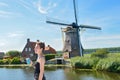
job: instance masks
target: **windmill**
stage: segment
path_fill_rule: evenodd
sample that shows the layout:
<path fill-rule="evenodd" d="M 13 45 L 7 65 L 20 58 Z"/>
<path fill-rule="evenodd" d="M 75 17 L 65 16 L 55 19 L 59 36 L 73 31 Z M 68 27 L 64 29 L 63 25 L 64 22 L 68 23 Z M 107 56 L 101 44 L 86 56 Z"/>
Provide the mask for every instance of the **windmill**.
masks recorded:
<path fill-rule="evenodd" d="M 75 0 L 73 0 L 74 12 L 75 22 L 74 22 L 71 24 L 62 23 L 51 21 L 46 21 L 46 23 L 54 24 L 58 25 L 69 26 L 65 28 L 60 29 L 64 32 L 65 32 L 65 34 L 66 38 L 65 38 L 63 51 L 65 52 L 69 52 L 69 57 L 79 56 L 83 56 L 83 48 L 81 43 L 79 31 L 80 31 L 84 28 L 95 29 L 101 30 L 101 28 L 100 27 L 85 25 L 78 25 L 78 20 L 76 11 L 76 7 Z"/>

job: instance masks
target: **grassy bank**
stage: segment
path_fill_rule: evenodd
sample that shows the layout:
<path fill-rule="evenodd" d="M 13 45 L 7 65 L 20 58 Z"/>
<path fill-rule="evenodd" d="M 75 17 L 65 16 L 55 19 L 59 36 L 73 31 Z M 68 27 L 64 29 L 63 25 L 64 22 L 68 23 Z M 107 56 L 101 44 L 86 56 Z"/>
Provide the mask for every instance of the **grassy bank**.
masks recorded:
<path fill-rule="evenodd" d="M 71 64 L 73 68 L 78 69 L 89 69 L 103 71 L 116 72 L 120 73 L 120 53 L 110 53 L 105 56 L 107 57 L 101 57 L 103 58 L 99 57 L 91 57 L 92 54 L 87 54 L 83 56 L 85 57 L 75 57 L 71 59 Z"/>

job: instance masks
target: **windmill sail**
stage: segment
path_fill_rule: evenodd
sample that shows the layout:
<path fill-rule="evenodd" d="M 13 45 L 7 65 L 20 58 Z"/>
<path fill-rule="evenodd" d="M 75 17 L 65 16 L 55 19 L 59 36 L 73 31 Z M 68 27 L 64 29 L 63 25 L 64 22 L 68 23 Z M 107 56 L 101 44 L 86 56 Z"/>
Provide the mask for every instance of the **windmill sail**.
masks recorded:
<path fill-rule="evenodd" d="M 85 28 L 96 29 L 101 30 L 101 28 L 99 27 L 86 25 L 82 25 L 78 26 L 81 28 Z"/>
<path fill-rule="evenodd" d="M 78 24 L 77 13 L 76 9 L 75 0 L 73 0 L 74 11 L 75 21 L 78 26 Z"/>
<path fill-rule="evenodd" d="M 67 26 L 71 26 L 71 24 L 68 24 L 56 22 L 50 21 L 46 21 L 46 23 L 54 24 L 59 25 Z"/>
<path fill-rule="evenodd" d="M 71 26 L 66 28 L 62 31 L 65 32 L 65 38 L 63 51 L 65 52 L 69 52 L 70 56 L 70 57 L 79 56 L 83 56 L 83 49 L 80 38 L 79 30 L 81 30 L 83 28 L 95 29 L 102 30 L 100 29 L 102 28 L 93 26 L 85 25 L 78 25 L 78 20 L 76 8 L 75 0 L 73 0 L 74 14 L 75 20 L 76 21 L 70 24 L 63 23 L 50 21 L 46 21 L 46 23 L 54 24 L 58 25 L 69 26 Z"/>

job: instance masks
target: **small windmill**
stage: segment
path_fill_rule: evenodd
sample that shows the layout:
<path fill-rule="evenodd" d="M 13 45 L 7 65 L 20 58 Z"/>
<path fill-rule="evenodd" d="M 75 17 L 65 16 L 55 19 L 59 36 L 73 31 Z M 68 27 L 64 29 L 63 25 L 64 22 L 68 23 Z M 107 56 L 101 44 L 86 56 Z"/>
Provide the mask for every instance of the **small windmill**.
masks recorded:
<path fill-rule="evenodd" d="M 102 28 L 93 26 L 85 25 L 78 25 L 78 20 L 76 11 L 76 7 L 75 0 L 73 0 L 74 12 L 75 20 L 76 21 L 71 24 L 62 23 L 51 21 L 46 21 L 47 23 L 59 25 L 67 26 L 69 27 L 63 28 L 62 27 L 62 31 L 65 32 L 65 38 L 63 51 L 65 52 L 69 52 L 69 57 L 79 56 L 83 56 L 83 48 L 81 43 L 79 31 L 81 31 L 81 29 L 86 28 L 92 29 L 96 29 L 101 30 L 101 29 Z"/>

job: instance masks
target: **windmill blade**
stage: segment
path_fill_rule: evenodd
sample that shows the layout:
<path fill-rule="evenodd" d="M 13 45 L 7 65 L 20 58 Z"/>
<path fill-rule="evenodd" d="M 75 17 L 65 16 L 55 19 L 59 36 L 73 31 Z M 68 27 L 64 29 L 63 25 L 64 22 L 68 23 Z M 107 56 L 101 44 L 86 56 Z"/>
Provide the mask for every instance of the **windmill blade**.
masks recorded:
<path fill-rule="evenodd" d="M 82 25 L 78 26 L 81 28 L 85 28 L 96 29 L 101 30 L 101 28 L 99 27 L 86 25 Z"/>
<path fill-rule="evenodd" d="M 75 21 L 78 26 L 77 14 L 76 8 L 76 4 L 75 0 L 73 0 L 74 11 Z"/>
<path fill-rule="evenodd" d="M 60 23 L 58 22 L 46 21 L 46 23 L 54 24 L 58 25 L 69 26 L 73 26 L 70 24 Z"/>

